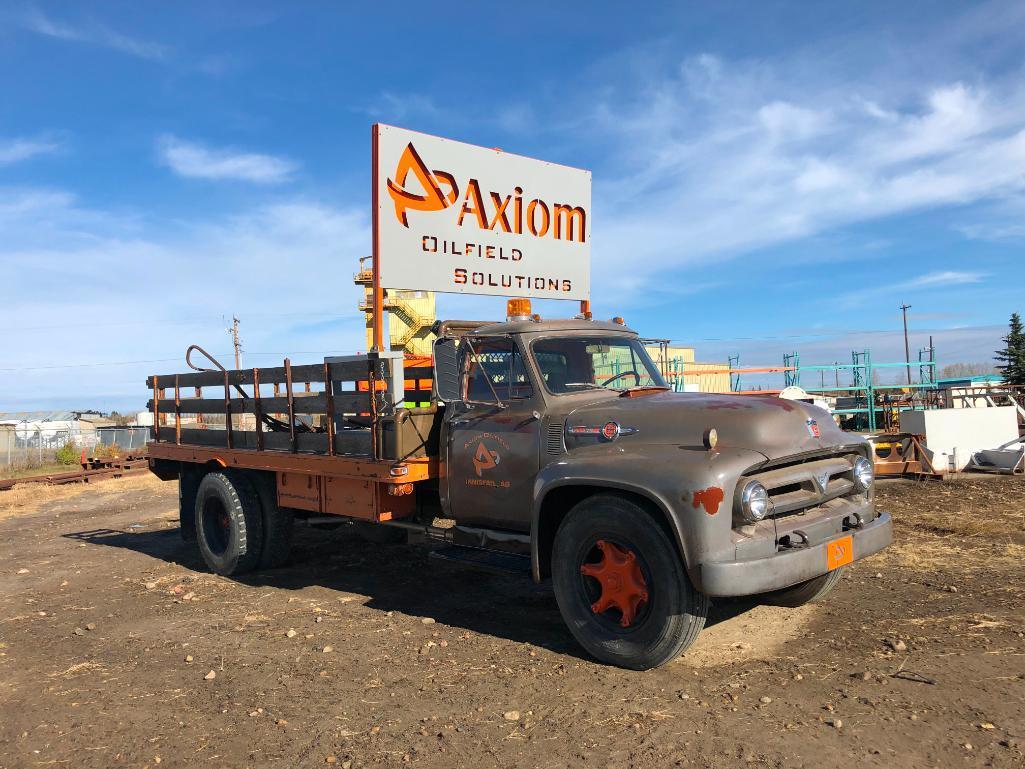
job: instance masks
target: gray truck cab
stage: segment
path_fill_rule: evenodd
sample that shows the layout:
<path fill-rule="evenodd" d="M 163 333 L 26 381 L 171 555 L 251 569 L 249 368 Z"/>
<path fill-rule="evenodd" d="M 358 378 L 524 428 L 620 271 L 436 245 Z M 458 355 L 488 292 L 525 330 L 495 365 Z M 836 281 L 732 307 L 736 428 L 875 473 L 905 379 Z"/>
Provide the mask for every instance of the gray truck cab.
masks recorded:
<path fill-rule="evenodd" d="M 631 667 L 650 667 L 673 658 L 694 639 L 703 624 L 709 598 L 763 594 L 776 603 L 794 605 L 821 598 L 832 589 L 846 565 L 885 547 L 892 539 L 891 517 L 874 509 L 871 450 L 864 438 L 841 431 L 827 412 L 808 404 L 767 396 L 671 392 L 635 332 L 619 323 L 579 319 L 543 321 L 525 318 L 453 332 L 442 324 L 435 352 L 435 383 L 444 406 L 440 440 L 440 501 L 445 514 L 460 524 L 529 535 L 534 578 L 551 577 L 563 616 L 580 643 L 600 659 Z"/>

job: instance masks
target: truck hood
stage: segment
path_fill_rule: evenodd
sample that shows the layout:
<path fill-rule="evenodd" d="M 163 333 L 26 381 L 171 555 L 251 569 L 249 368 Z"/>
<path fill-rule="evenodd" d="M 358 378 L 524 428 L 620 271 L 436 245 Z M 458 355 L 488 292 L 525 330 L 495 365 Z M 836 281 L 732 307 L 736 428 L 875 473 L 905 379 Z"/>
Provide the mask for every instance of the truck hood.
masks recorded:
<path fill-rule="evenodd" d="M 805 403 L 768 396 L 660 392 L 636 397 L 604 398 L 576 408 L 567 416 L 567 428 L 575 426 L 599 427 L 611 421 L 618 422 L 623 432 L 620 441 L 702 447 L 704 432 L 712 427 L 718 432 L 718 448 L 739 448 L 757 451 L 770 460 L 804 453 L 860 444 L 860 439 L 839 429 L 828 412 Z M 595 443 L 595 437 L 578 437 L 567 434 L 567 448 L 572 449 Z"/>

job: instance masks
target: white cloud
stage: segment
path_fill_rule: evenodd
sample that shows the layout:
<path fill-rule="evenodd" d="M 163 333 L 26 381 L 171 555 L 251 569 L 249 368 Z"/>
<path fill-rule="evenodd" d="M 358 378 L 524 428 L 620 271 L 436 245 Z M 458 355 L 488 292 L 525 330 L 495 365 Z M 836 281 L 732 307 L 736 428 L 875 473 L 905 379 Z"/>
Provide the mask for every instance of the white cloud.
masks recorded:
<path fill-rule="evenodd" d="M 157 143 L 158 154 L 162 162 L 180 176 L 205 179 L 247 181 L 262 184 L 276 184 L 289 181 L 298 166 L 289 159 L 264 154 L 244 152 L 228 148 L 211 148 L 199 143 L 188 141 L 172 136 L 163 136 Z"/>
<path fill-rule="evenodd" d="M 369 104 L 352 108 L 376 120 L 404 121 L 414 117 L 424 120 L 441 121 L 456 117 L 456 113 L 440 108 L 430 96 L 412 93 L 398 93 L 390 91 L 383 91 L 374 98 Z"/>
<path fill-rule="evenodd" d="M 781 101 L 775 101 L 758 108 L 757 116 L 768 137 L 775 141 L 798 141 L 810 139 L 822 133 L 828 127 L 829 117 L 827 113 Z"/>
<path fill-rule="evenodd" d="M 0 326 L 5 342 L 4 360 L 0 374 L 0 411 L 60 400 L 65 407 L 141 408 L 147 398 L 143 380 L 149 374 L 181 370 L 184 347 L 193 342 L 230 359 L 231 344 L 221 317 L 237 313 L 242 320 L 244 360 L 248 365 L 278 365 L 287 354 L 296 362 L 314 362 L 327 353 L 352 353 L 363 348 L 363 317 L 356 309 L 361 292 L 351 283 L 359 257 L 369 252 L 369 227 L 366 207 L 342 208 L 299 196 L 232 215 L 197 217 L 185 224 L 90 209 L 66 191 L 38 189 L 0 189 L 0 264 L 2 268 Z M 61 369 L 38 369 L 45 366 L 168 359 L 173 362 Z M 296 265 L 306 266 L 299 283 L 288 281 Z M 96 334 L 79 334 L 83 324 L 98 327 Z"/>
<path fill-rule="evenodd" d="M 23 17 L 22 24 L 28 30 L 47 37 L 68 41 L 90 44 L 108 48 L 140 58 L 155 61 L 165 59 L 170 53 L 170 47 L 154 42 L 141 40 L 128 36 L 97 22 L 76 26 L 53 20 L 38 10 L 34 10 Z"/>
<path fill-rule="evenodd" d="M 561 93 L 578 93 L 581 98 L 552 101 L 545 115 L 546 139 L 573 136 L 579 143 L 577 153 L 601 159 L 594 176 L 595 234 L 593 287 L 598 293 L 622 286 L 621 257 L 630 253 L 636 290 L 661 282 L 661 274 L 710 264 L 839 229 L 904 214 L 1005 200 L 1025 194 L 1025 83 L 1015 69 L 979 71 L 977 45 L 1001 49 L 998 39 L 1015 27 L 999 20 L 1021 14 L 1009 6 L 990 5 L 986 15 L 972 13 L 965 24 L 955 14 L 940 25 L 927 25 L 896 47 L 880 46 L 878 39 L 838 37 L 758 60 L 729 59 L 703 52 L 673 64 L 670 47 L 650 46 L 614 55 Z M 1018 232 L 994 222 L 994 232 Z"/>
<path fill-rule="evenodd" d="M 62 145 L 55 140 L 43 138 L 28 138 L 21 137 L 5 139 L 0 137 L 0 166 L 13 164 L 27 160 L 40 155 L 51 154 L 59 151 Z"/>
<path fill-rule="evenodd" d="M 986 273 L 953 271 L 941 271 L 927 274 L 909 281 L 904 285 L 912 288 L 948 286 L 980 283 L 987 275 Z"/>
<path fill-rule="evenodd" d="M 858 307 L 877 301 L 881 297 L 899 295 L 903 298 L 911 298 L 914 293 L 930 290 L 972 285 L 982 283 L 989 275 L 985 272 L 947 270 L 931 272 L 905 281 L 883 281 L 872 287 L 844 294 L 837 299 L 840 306 L 846 309 Z"/>

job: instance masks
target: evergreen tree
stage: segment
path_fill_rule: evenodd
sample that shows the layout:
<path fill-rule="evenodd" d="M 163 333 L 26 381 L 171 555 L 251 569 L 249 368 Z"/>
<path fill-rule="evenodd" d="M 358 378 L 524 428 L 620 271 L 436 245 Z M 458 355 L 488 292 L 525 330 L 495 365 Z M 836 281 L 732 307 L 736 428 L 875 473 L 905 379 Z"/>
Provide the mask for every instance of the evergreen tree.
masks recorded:
<path fill-rule="evenodd" d="M 995 356 L 999 363 L 996 368 L 1001 372 L 1008 385 L 1025 386 L 1025 332 L 1019 313 L 1015 312 L 1011 315 L 1008 335 L 1001 339 L 1005 344 L 1004 349 L 996 351 Z"/>

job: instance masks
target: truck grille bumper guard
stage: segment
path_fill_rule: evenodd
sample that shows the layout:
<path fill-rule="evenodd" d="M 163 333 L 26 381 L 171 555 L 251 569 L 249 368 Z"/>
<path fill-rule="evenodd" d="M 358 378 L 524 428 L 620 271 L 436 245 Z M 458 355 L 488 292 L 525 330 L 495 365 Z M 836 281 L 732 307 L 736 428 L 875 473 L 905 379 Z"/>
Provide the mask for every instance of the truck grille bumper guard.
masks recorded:
<path fill-rule="evenodd" d="M 700 589 L 711 597 L 743 596 L 768 592 L 788 587 L 827 573 L 827 546 L 839 536 L 799 548 L 784 549 L 766 557 L 720 562 L 707 562 L 700 565 Z M 853 542 L 853 557 L 855 561 L 882 550 L 892 542 L 892 519 L 889 513 L 881 512 L 873 519 L 857 527 L 846 530 L 841 536 L 851 535 Z M 872 516 L 871 503 L 865 501 L 862 521 Z M 859 511 L 851 509 L 845 512 L 851 517 Z"/>

